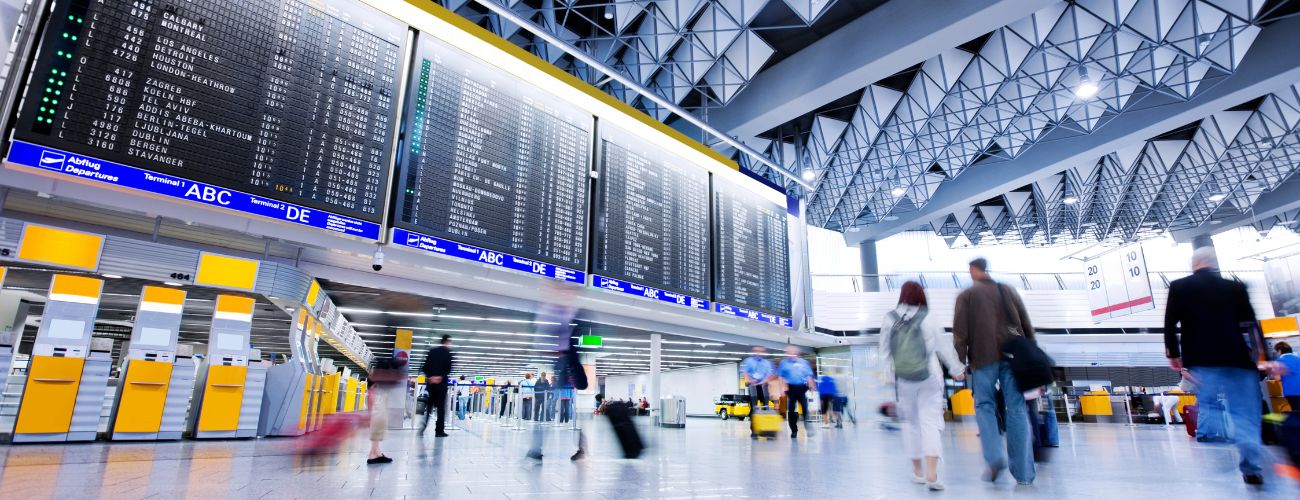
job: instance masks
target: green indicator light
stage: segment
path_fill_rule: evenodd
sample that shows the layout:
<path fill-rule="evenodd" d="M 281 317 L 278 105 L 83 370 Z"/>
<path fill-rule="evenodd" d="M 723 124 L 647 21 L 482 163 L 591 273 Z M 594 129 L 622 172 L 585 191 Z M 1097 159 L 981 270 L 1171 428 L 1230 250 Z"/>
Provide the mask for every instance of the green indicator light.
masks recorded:
<path fill-rule="evenodd" d="M 56 83 L 60 86 L 61 86 L 65 83 L 61 80 L 60 80 Z"/>
<path fill-rule="evenodd" d="M 57 69 L 53 69 L 52 68 L 51 73 L 56 75 L 58 74 L 58 70 Z"/>
<path fill-rule="evenodd" d="M 40 112 L 46 112 L 47 108 L 45 107 L 41 107 L 40 110 Z"/>
<path fill-rule="evenodd" d="M 72 57 L 73 57 L 71 53 L 68 53 L 64 56 L 68 59 L 72 59 Z"/>
<path fill-rule="evenodd" d="M 55 96 L 56 95 L 61 95 L 61 90 L 58 90 L 54 91 Z"/>
<path fill-rule="evenodd" d="M 66 72 L 60 72 L 60 76 L 62 77 L 66 77 Z"/>
<path fill-rule="evenodd" d="M 49 78 L 48 81 L 48 83 L 53 84 L 55 81 L 55 79 L 53 78 Z"/>
<path fill-rule="evenodd" d="M 59 101 L 58 100 L 54 100 L 50 102 L 53 105 L 57 105 Z"/>
<path fill-rule="evenodd" d="M 68 18 L 71 21 L 75 21 L 75 16 L 71 15 L 69 15 Z"/>
<path fill-rule="evenodd" d="M 65 53 L 61 50 L 56 52 L 58 56 L 63 56 L 64 54 Z"/>
<path fill-rule="evenodd" d="M 63 38 L 69 38 L 69 34 L 65 32 L 63 33 L 62 34 Z"/>
<path fill-rule="evenodd" d="M 81 18 L 77 18 L 76 21 L 78 23 L 82 23 L 83 21 L 83 19 Z"/>
<path fill-rule="evenodd" d="M 77 36 L 73 35 L 72 37 L 71 35 L 71 40 L 75 41 L 77 40 Z"/>
<path fill-rule="evenodd" d="M 49 98 L 47 97 L 43 97 L 43 102 L 49 103 Z"/>
<path fill-rule="evenodd" d="M 47 87 L 46 89 L 45 87 L 45 92 L 48 93 L 54 91 L 51 88 Z"/>

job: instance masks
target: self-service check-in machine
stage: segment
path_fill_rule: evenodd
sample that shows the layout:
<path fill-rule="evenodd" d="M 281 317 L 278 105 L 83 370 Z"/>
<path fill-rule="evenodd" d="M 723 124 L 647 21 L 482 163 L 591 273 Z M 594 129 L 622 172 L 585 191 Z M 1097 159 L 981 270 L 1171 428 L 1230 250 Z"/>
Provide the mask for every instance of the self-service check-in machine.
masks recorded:
<path fill-rule="evenodd" d="M 337 412 L 338 406 L 339 388 L 340 374 L 338 369 L 333 363 L 332 359 L 322 359 L 322 371 L 324 372 L 322 385 L 320 410 L 317 417 L 318 423 L 323 421 L 324 417 Z"/>
<path fill-rule="evenodd" d="M 305 333 L 311 319 L 304 308 L 300 308 L 291 325 L 291 330 L 289 335 L 291 356 L 287 362 L 272 366 L 267 370 L 266 387 L 262 402 L 262 417 L 259 427 L 259 435 L 268 436 L 297 436 L 306 433 L 308 408 L 311 400 L 311 375 L 305 353 Z"/>
<path fill-rule="evenodd" d="M 91 338 L 102 290 L 103 280 L 77 275 L 55 274 L 52 278 L 50 290 L 33 348 L 13 436 L 13 442 L 93 441 L 96 437 L 111 365 L 112 340 Z"/>
<path fill-rule="evenodd" d="M 27 313 L 27 307 L 16 293 L 0 291 L 0 391 L 7 387 L 8 376 L 12 369 L 14 355 L 25 324 Z M 0 284 L 2 284 L 7 270 L 0 266 Z"/>
<path fill-rule="evenodd" d="M 192 357 L 178 357 L 177 341 L 186 294 L 183 290 L 146 285 L 142 291 L 112 413 L 109 435 L 112 440 L 138 440 L 179 439 L 182 434 L 189 395 L 193 392 L 194 374 Z"/>
<path fill-rule="evenodd" d="M 260 352 L 250 347 L 251 324 L 255 302 L 253 298 L 228 295 L 217 295 L 209 336 L 207 356 L 199 370 L 190 412 L 189 427 L 192 438 L 215 438 L 254 437 L 257 431 L 257 423 L 265 381 L 266 368 L 258 360 Z"/>

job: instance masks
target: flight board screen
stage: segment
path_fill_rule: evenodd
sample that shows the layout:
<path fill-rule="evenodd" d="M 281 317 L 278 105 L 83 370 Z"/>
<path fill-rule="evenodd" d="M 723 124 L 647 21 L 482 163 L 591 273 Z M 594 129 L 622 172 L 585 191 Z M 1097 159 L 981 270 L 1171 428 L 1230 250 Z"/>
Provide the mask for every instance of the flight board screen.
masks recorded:
<path fill-rule="evenodd" d="M 411 231 L 529 259 L 577 269 L 586 268 L 587 205 L 593 120 L 591 115 L 503 71 L 423 33 L 418 39 L 409 83 L 402 158 L 397 176 L 399 185 L 396 225 Z M 470 258 L 495 259 L 491 254 L 476 250 Z"/>
<path fill-rule="evenodd" d="M 714 190 L 714 228 L 716 263 L 714 298 L 721 306 L 729 304 L 773 315 L 788 317 L 791 313 L 791 303 L 787 225 L 787 213 L 783 207 L 753 192 L 715 177 L 713 184 Z"/>
<path fill-rule="evenodd" d="M 69 162 L 63 173 L 119 184 L 368 237 L 378 236 L 378 224 L 357 224 L 356 219 L 378 223 L 384 213 L 401 67 L 408 30 L 407 26 L 359 2 L 282 0 L 239 2 L 216 0 L 146 0 L 116 1 L 64 0 L 55 3 L 27 89 L 14 139 L 41 146 L 39 166 L 52 170 Z M 309 211 L 299 205 L 349 217 L 312 222 Z M 10 157 L 31 150 L 27 143 Z"/>
<path fill-rule="evenodd" d="M 602 126 L 600 191 L 594 269 L 598 274 L 704 299 L 709 298 L 709 172 L 609 126 Z"/>

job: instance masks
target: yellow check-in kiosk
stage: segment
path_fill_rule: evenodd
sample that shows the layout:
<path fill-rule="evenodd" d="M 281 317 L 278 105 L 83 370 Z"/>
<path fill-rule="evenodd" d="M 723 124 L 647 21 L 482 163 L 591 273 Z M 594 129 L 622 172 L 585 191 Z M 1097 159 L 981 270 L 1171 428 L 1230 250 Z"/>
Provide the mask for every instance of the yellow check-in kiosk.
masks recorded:
<path fill-rule="evenodd" d="M 318 429 L 323 424 L 325 416 L 335 412 L 337 408 L 338 384 L 339 376 L 337 367 L 334 364 L 332 359 L 324 358 L 321 361 L 321 368 L 323 375 L 319 376 L 320 384 L 317 412 L 315 416 L 315 424 Z"/>
<path fill-rule="evenodd" d="M 359 408 L 360 390 L 360 384 L 358 378 L 354 375 L 346 377 L 342 405 L 342 411 L 346 413 L 356 412 Z"/>
<path fill-rule="evenodd" d="M 310 380 L 309 402 L 306 417 L 306 431 L 310 432 L 318 429 L 321 423 L 320 414 L 324 390 L 324 372 L 322 366 L 322 361 L 318 354 L 317 348 L 321 332 L 320 322 L 313 319 L 308 322 L 309 326 L 305 342 L 308 365 L 311 373 Z"/>
<path fill-rule="evenodd" d="M 155 286 L 144 286 L 128 346 L 110 421 L 109 437 L 114 440 L 137 440 L 180 439 L 184 428 L 185 413 L 194 384 L 194 366 L 192 356 L 178 356 L 177 342 L 186 292 L 182 290 Z"/>
<path fill-rule="evenodd" d="M 57 274 L 52 277 L 50 290 L 33 348 L 13 435 L 13 442 L 93 441 L 96 437 L 111 364 L 112 341 L 105 338 L 92 343 L 92 333 L 104 282 L 98 279 L 77 275 Z"/>
<path fill-rule="evenodd" d="M 189 422 L 191 436 L 198 439 L 248 437 L 256 435 L 266 370 L 260 363 L 250 363 L 250 357 L 256 362 L 260 354 L 250 346 L 250 336 L 255 300 L 249 297 L 221 294 L 216 298 L 207 347 L 207 356 L 199 368 L 192 401 Z"/>

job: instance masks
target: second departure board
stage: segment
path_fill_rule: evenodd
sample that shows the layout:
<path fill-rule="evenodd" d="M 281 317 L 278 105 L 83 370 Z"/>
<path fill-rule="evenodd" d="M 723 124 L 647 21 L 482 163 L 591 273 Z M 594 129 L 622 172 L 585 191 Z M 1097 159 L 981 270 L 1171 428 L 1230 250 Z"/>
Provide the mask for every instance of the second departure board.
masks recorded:
<path fill-rule="evenodd" d="M 426 34 L 420 35 L 412 69 L 404 127 L 405 144 L 398 174 L 399 191 L 395 224 L 410 230 L 519 257 L 580 269 L 586 266 L 587 205 L 593 120 L 591 115 L 483 61 L 469 56 Z"/>
<path fill-rule="evenodd" d="M 108 182 L 344 232 L 378 237 L 378 224 L 358 233 L 352 219 L 325 222 L 303 206 L 376 224 L 385 210 L 400 77 L 408 30 L 404 24 L 356 1 L 266 0 L 239 2 L 227 0 L 56 0 L 24 99 L 15 139 L 58 151 L 41 151 L 39 167 Z"/>
<path fill-rule="evenodd" d="M 602 126 L 600 191 L 595 249 L 594 272 L 601 275 L 705 299 L 709 298 L 709 174 L 707 170 L 684 161 L 610 126 Z"/>
<path fill-rule="evenodd" d="M 741 186 L 716 178 L 713 183 L 715 219 L 714 230 L 716 263 L 714 299 L 722 304 L 728 304 L 768 314 L 786 317 L 791 316 L 791 303 L 787 223 L 787 214 L 785 208 Z"/>

